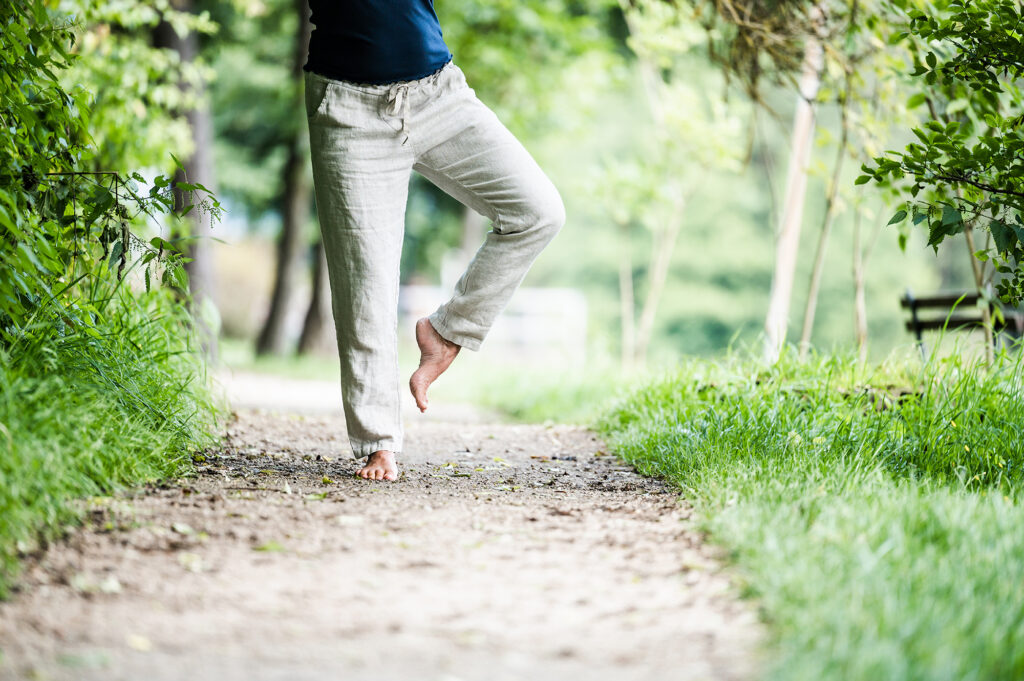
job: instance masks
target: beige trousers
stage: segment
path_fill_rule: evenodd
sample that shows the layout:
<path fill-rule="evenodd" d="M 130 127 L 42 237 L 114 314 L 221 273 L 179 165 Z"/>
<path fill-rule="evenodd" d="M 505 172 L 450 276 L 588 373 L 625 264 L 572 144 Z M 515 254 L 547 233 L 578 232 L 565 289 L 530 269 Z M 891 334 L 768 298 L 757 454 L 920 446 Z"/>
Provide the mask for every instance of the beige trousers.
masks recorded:
<path fill-rule="evenodd" d="M 401 451 L 403 437 L 397 357 L 397 312 L 400 258 L 410 172 L 415 170 L 446 192 L 492 221 L 492 229 L 457 283 L 452 297 L 429 316 L 430 322 L 441 336 L 465 348 L 477 351 L 492 324 L 526 274 L 534 259 L 565 223 L 564 207 L 555 187 L 526 150 L 469 88 L 459 67 L 451 61 L 437 73 L 418 80 L 386 85 L 366 85 L 333 80 L 306 71 L 305 92 L 317 210 L 327 259 L 341 368 L 341 386 L 348 433 L 355 458 L 381 450 Z"/>

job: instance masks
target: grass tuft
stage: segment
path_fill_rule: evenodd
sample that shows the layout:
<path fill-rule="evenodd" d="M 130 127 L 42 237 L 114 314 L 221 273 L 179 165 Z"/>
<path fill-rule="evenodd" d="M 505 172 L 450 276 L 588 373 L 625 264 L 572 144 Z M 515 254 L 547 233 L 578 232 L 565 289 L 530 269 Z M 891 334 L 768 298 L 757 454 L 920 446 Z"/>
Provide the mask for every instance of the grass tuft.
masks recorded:
<path fill-rule="evenodd" d="M 118 289 L 105 307 L 74 328 L 35 328 L 12 346 L 0 350 L 0 519 L 0 597 L 6 597 L 16 575 L 20 556 L 57 536 L 79 516 L 72 499 L 109 493 L 122 486 L 178 475 L 190 468 L 190 453 L 214 443 L 214 424 L 221 408 L 209 392 L 204 361 L 197 351 L 188 316 L 164 289 L 140 295 Z"/>
<path fill-rule="evenodd" d="M 712 538 L 730 550 L 749 594 L 757 597 L 774 636 L 774 660 L 769 679 L 928 679 L 1024 679 L 1024 594 L 1016 577 L 1024 568 L 1024 509 L 1019 505 L 1024 447 L 1018 434 L 1024 426 L 1024 362 L 1004 357 L 991 369 L 954 357 L 930 363 L 897 360 L 865 368 L 848 356 L 819 356 L 803 364 L 786 355 L 775 367 L 735 357 L 722 362 L 692 361 L 619 402 L 599 423 L 616 452 L 647 474 L 666 477 L 687 491 Z"/>

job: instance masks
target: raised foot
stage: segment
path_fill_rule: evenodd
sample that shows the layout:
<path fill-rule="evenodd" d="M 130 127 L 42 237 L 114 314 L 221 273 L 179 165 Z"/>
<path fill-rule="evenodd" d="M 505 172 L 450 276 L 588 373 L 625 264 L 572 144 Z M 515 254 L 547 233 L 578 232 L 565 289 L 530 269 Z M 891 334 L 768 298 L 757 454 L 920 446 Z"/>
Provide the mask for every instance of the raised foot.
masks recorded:
<path fill-rule="evenodd" d="M 415 335 L 421 354 L 419 366 L 410 379 L 410 389 L 421 412 L 425 411 L 428 406 L 427 391 L 430 385 L 449 367 L 461 348 L 458 344 L 449 341 L 438 334 L 427 318 L 421 318 L 416 323 Z"/>
<path fill-rule="evenodd" d="M 370 480 L 379 480 L 394 481 L 398 479 L 398 471 L 394 453 L 386 450 L 380 450 L 369 455 L 366 465 L 357 472 L 357 476 Z"/>

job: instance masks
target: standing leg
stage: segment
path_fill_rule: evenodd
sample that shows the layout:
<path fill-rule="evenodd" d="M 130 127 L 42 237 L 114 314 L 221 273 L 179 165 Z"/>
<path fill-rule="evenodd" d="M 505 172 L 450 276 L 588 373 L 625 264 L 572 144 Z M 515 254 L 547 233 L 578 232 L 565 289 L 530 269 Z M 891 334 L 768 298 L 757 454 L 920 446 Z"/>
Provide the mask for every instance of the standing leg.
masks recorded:
<path fill-rule="evenodd" d="M 412 378 L 409 385 L 421 410 L 426 408 L 426 388 L 453 360 L 452 345 L 477 350 L 494 321 L 522 281 L 534 260 L 565 223 L 565 210 L 557 189 L 522 145 L 468 87 L 460 70 L 456 68 L 452 78 L 418 127 L 432 138 L 412 168 L 465 204 L 493 221 L 493 228 L 456 285 L 453 297 L 427 318 L 417 325 L 417 336 L 424 358 Z"/>
<path fill-rule="evenodd" d="M 328 267 L 341 368 L 341 386 L 348 434 L 355 458 L 370 457 L 362 476 L 385 480 L 397 477 L 392 455 L 402 449 L 397 352 L 397 312 L 399 267 L 412 154 L 400 146 L 392 129 L 378 116 L 379 96 L 327 82 L 321 78 L 307 76 L 307 97 L 315 194 Z M 390 468 L 373 465 L 383 451 L 392 459 Z"/>

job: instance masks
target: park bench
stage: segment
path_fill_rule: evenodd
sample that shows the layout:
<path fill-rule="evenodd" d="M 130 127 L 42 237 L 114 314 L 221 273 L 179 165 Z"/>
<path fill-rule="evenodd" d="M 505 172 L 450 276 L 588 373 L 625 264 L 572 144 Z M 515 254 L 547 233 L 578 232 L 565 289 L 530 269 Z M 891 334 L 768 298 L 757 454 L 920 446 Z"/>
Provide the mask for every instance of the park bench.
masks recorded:
<path fill-rule="evenodd" d="M 905 328 L 913 334 L 919 347 L 924 355 L 923 332 L 929 330 L 973 330 L 983 328 L 983 309 L 979 304 L 983 297 L 977 292 L 961 291 L 949 291 L 917 296 L 908 288 L 900 300 L 901 308 L 909 310 L 910 318 L 905 324 Z M 998 343 L 1001 331 L 1013 340 L 1020 339 L 1024 330 L 1024 315 L 1018 311 L 1001 309 L 1001 317 L 992 314 L 994 342 Z M 995 313 L 995 304 L 989 303 L 991 312 Z"/>

